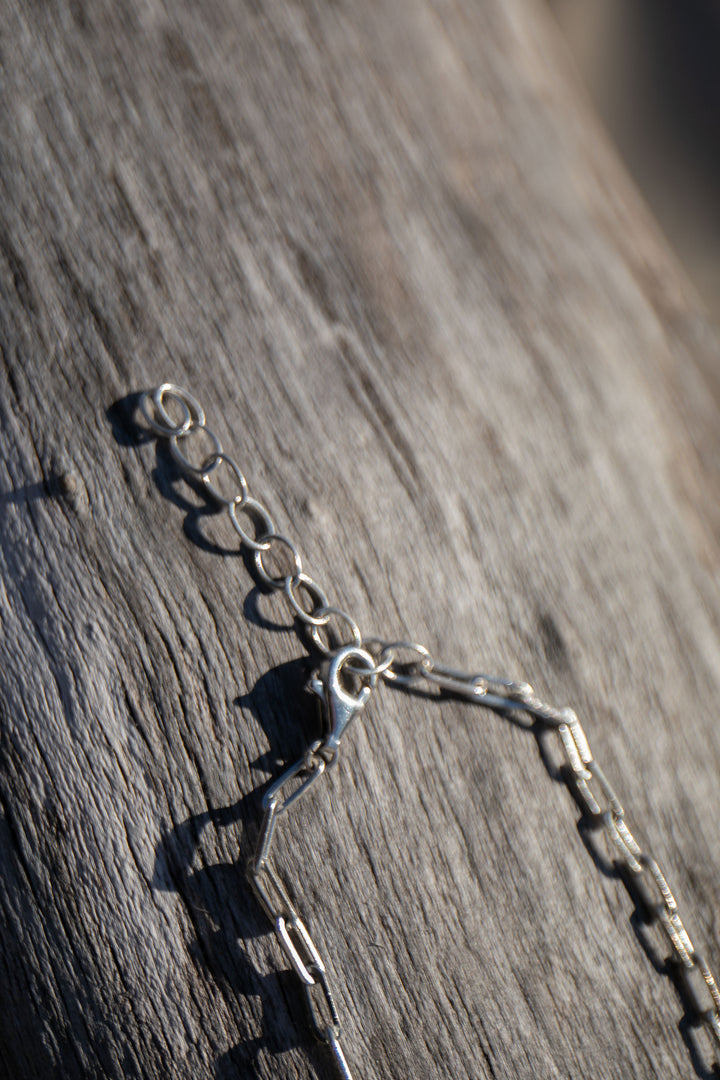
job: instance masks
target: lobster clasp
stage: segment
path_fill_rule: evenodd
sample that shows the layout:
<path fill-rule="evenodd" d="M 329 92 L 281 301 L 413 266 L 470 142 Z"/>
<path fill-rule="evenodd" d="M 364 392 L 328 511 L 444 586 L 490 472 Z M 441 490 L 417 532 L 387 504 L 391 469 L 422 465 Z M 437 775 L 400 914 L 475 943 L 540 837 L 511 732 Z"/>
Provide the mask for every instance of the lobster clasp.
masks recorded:
<path fill-rule="evenodd" d="M 375 662 L 369 652 L 355 645 L 347 645 L 340 649 L 315 672 L 308 683 L 308 689 L 318 696 L 322 704 L 324 727 L 324 735 L 319 753 L 327 756 L 330 764 L 336 760 L 341 740 L 345 731 L 355 715 L 363 709 L 376 683 Z M 343 682 L 342 673 L 346 665 L 350 674 L 360 678 L 364 669 L 368 671 L 369 683 L 362 686 L 357 694 L 347 689 Z"/>

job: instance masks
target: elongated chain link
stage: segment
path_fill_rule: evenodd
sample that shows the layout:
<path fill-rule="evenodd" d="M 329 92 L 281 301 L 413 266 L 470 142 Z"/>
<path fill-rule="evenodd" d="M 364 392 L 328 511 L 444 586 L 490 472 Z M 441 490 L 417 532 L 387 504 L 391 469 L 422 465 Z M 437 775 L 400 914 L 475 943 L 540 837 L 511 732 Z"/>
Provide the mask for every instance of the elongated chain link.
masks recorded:
<path fill-rule="evenodd" d="M 556 730 L 565 763 L 563 776 L 584 817 L 604 830 L 612 855 L 625 872 L 623 878 L 646 924 L 657 924 L 670 944 L 673 973 L 681 985 L 689 1019 L 708 1030 L 716 1059 L 720 1063 L 720 988 L 702 953 L 696 949 L 681 917 L 678 904 L 657 862 L 637 841 L 628 824 L 622 804 L 593 755 L 581 723 L 572 708 L 557 708 L 539 701 L 529 683 L 483 675 L 463 673 L 434 661 L 426 647 L 414 642 L 365 639 L 351 615 L 329 602 L 325 591 L 305 572 L 303 560 L 294 542 L 276 531 L 273 519 L 263 504 L 251 496 L 246 478 L 236 461 L 224 451 L 219 439 L 206 425 L 203 409 L 190 393 L 168 382 L 142 396 L 141 411 L 152 432 L 169 440 L 171 454 L 186 477 L 202 485 L 209 497 L 225 509 L 243 547 L 252 553 L 256 578 L 265 588 L 281 593 L 301 626 L 306 628 L 315 648 L 325 658 L 350 645 L 361 663 L 347 663 L 344 669 L 371 689 L 379 678 L 396 687 L 457 695 L 502 712 L 527 714 L 539 726 Z M 339 1077 L 352 1080 L 341 1045 L 341 1028 L 325 962 L 270 860 L 278 822 L 314 786 L 337 757 L 338 739 L 313 742 L 303 757 L 274 781 L 263 797 L 263 817 L 256 849 L 248 868 L 248 879 L 306 996 L 314 1032 L 330 1051 Z"/>

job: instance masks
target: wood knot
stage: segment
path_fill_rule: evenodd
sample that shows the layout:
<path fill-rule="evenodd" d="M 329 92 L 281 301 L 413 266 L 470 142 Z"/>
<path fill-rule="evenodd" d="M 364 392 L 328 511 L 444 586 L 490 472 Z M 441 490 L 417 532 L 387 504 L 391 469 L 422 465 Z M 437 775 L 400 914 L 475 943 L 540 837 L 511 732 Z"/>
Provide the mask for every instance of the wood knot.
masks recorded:
<path fill-rule="evenodd" d="M 45 484 L 49 497 L 62 500 L 75 513 L 81 516 L 86 513 L 89 503 L 87 489 L 80 473 L 71 463 L 54 459 L 45 471 Z"/>

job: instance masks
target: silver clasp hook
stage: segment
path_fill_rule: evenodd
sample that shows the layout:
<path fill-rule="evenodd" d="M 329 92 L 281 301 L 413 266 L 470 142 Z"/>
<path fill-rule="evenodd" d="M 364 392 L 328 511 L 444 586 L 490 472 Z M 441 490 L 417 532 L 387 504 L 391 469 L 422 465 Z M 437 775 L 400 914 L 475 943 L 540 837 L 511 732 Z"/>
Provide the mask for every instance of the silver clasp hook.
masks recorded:
<path fill-rule="evenodd" d="M 336 760 L 341 740 L 345 731 L 355 715 L 363 709 L 376 683 L 375 661 L 369 652 L 354 645 L 349 645 L 340 649 L 314 673 L 308 684 L 308 689 L 318 696 L 323 706 L 325 733 L 319 753 L 328 754 L 330 765 Z M 358 674 L 358 669 L 367 668 L 370 681 L 355 695 L 343 685 L 341 674 L 348 661 L 358 661 L 352 665 L 354 674 Z"/>

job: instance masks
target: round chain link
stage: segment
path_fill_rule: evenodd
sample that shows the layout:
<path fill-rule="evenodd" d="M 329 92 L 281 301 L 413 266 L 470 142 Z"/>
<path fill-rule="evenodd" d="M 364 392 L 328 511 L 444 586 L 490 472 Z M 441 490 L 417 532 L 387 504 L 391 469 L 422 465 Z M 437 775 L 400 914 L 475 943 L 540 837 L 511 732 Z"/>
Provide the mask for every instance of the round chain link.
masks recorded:
<path fill-rule="evenodd" d="M 357 624 L 349 614 L 341 609 L 333 606 L 324 606 L 317 611 L 317 617 L 327 621 L 314 623 L 310 629 L 310 636 L 319 652 L 326 657 L 330 657 L 344 645 L 352 644 L 362 648 L 363 640 L 361 632 Z M 340 637 L 337 643 L 333 645 L 331 619 L 350 632 L 350 641 L 346 640 L 345 636 Z M 327 640 L 323 640 L 321 631 L 325 630 Z"/>
<path fill-rule="evenodd" d="M 187 431 L 169 438 L 171 453 L 176 463 L 187 473 L 195 477 L 201 478 L 207 473 L 209 463 L 217 459 L 222 454 L 220 442 L 216 435 L 203 424 L 193 424 Z M 207 440 L 212 448 L 204 454 L 197 464 L 193 463 L 181 448 L 181 444 L 188 442 L 199 442 L 203 439 Z"/>
<path fill-rule="evenodd" d="M 369 668 L 347 663 L 344 667 L 351 675 L 362 678 L 370 676 L 376 678 L 384 675 L 391 670 L 395 657 L 394 647 L 378 638 L 368 638 L 363 641 L 362 646 L 372 657 L 374 661 L 373 667 Z"/>
<path fill-rule="evenodd" d="M 434 665 L 431 655 L 428 649 L 419 643 L 401 640 L 388 643 L 382 643 L 378 666 L 385 680 L 402 687 L 417 677 L 431 671 Z M 403 664 L 402 656 L 407 653 L 411 653 L 412 658 L 409 663 Z"/>
<path fill-rule="evenodd" d="M 270 550 L 270 538 L 275 532 L 274 523 L 268 512 L 262 504 L 248 495 L 241 502 L 235 501 L 227 505 L 227 509 L 230 520 L 243 545 L 254 552 Z M 239 511 L 255 520 L 256 526 L 255 536 L 251 536 L 240 523 L 237 516 Z"/>
<path fill-rule="evenodd" d="M 207 462 L 200 478 L 206 490 L 216 502 L 227 507 L 234 504 L 242 504 L 249 495 L 248 483 L 235 460 L 220 449 L 212 459 Z M 231 473 L 240 491 L 229 498 L 217 487 L 217 474 L 223 463 Z"/>
<path fill-rule="evenodd" d="M 170 437 L 182 435 L 196 425 L 205 426 L 205 416 L 202 408 L 195 398 L 187 391 L 171 383 L 164 383 L 152 391 L 143 394 L 140 401 L 140 408 L 146 421 L 154 433 L 160 436 Z M 179 425 L 172 417 L 167 409 L 168 402 L 180 407 L 183 417 Z"/>
<path fill-rule="evenodd" d="M 266 549 L 254 550 L 254 561 L 257 574 L 264 585 L 273 590 L 286 590 L 303 573 L 302 559 L 295 545 L 287 538 L 278 534 L 274 534 L 259 538 L 259 542 L 267 541 L 270 546 Z M 264 558 L 271 553 L 273 547 L 279 545 L 284 547 L 291 557 L 293 562 L 293 571 L 289 574 L 274 576 L 265 568 Z"/>
<path fill-rule="evenodd" d="M 328 599 L 320 587 L 304 572 L 300 572 L 285 582 L 285 591 L 289 602 L 296 615 L 304 624 L 314 626 L 325 626 L 330 620 L 330 614 L 320 614 L 320 612 L 326 612 L 328 607 Z M 303 607 L 297 595 L 301 592 L 308 596 L 313 604 L 310 610 Z"/>

